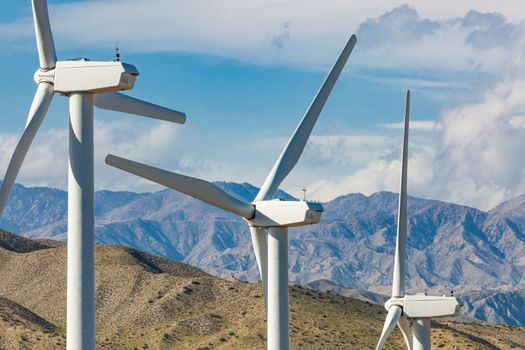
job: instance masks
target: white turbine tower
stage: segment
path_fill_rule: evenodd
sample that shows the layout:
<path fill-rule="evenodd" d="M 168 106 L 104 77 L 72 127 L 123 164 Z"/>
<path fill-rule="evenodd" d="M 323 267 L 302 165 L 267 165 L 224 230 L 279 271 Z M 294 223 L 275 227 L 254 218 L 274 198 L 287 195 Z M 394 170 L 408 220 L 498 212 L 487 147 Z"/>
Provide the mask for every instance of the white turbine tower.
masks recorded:
<path fill-rule="evenodd" d="M 68 97 L 70 105 L 69 136 L 68 210 L 67 305 L 67 348 L 73 350 L 95 350 L 94 259 L 94 182 L 93 149 L 93 106 L 109 110 L 135 114 L 184 124 L 185 114 L 155 105 L 115 92 L 115 91 L 132 89 L 138 72 L 134 66 L 117 61 L 111 62 L 98 62 L 85 59 L 66 61 L 57 61 L 53 38 L 48 15 L 47 0 L 32 0 L 32 7 L 40 67 L 33 76 L 38 85 L 34 99 L 29 112 L 25 129 L 11 159 L 0 190 L 0 216 L 6 205 L 10 191 L 36 133 L 47 111 L 55 92 Z"/>
<path fill-rule="evenodd" d="M 277 160 L 253 202 L 247 203 L 234 198 L 210 182 L 170 172 L 111 155 L 107 156 L 105 163 L 163 185 L 238 215 L 246 219 L 250 229 L 254 251 L 261 276 L 267 311 L 267 345 L 270 350 L 289 350 L 289 314 L 288 291 L 288 227 L 307 225 L 319 222 L 323 209 L 320 203 L 301 201 L 290 201 L 272 200 L 279 186 L 300 158 L 310 134 L 328 97 L 351 53 L 356 42 L 354 34 L 349 40 L 302 120 Z"/>
<path fill-rule="evenodd" d="M 388 312 L 379 342 L 375 350 L 382 349 L 386 340 L 397 324 L 402 333 L 408 350 L 428 350 L 431 348 L 430 319 L 457 316 L 461 307 L 456 298 L 443 296 L 428 296 L 424 293 L 413 295 L 406 295 L 405 291 L 406 259 L 406 247 L 408 220 L 407 213 L 407 185 L 409 118 L 410 110 L 410 92 L 408 90 L 406 100 L 406 111 L 404 125 L 404 135 L 402 153 L 402 162 L 397 234 L 393 276 L 392 297 L 385 303 L 385 307 Z M 410 337 L 410 320 L 413 324 L 413 343 Z"/>

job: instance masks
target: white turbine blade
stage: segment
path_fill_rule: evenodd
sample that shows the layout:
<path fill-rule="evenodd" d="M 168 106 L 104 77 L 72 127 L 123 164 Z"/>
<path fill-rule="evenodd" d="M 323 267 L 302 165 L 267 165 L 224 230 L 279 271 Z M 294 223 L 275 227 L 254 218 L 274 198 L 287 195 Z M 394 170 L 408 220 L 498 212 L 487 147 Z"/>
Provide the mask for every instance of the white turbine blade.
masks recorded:
<path fill-rule="evenodd" d="M 53 85 L 46 83 L 42 83 L 38 85 L 28 116 L 26 127 L 16 147 L 9 164 L 0 189 L 0 217 L 2 214 L 8 200 L 9 195 L 30 146 L 46 114 L 53 97 Z"/>
<path fill-rule="evenodd" d="M 407 91 L 406 104 L 406 109 L 404 125 L 404 133 L 402 153 L 402 163 L 399 200 L 397 233 L 394 266 L 392 296 L 395 297 L 403 297 L 405 294 L 405 276 L 406 272 L 405 268 L 406 260 L 407 221 L 407 182 L 408 160 L 408 144 L 409 128 L 410 106 L 410 91 Z"/>
<path fill-rule="evenodd" d="M 32 0 L 32 5 L 37 48 L 39 57 L 40 69 L 49 70 L 54 68 L 57 60 L 56 55 L 54 42 L 49 19 L 47 0 Z"/>
<path fill-rule="evenodd" d="M 187 195 L 241 216 L 247 219 L 251 219 L 254 213 L 254 209 L 252 205 L 241 201 L 231 196 L 215 185 L 209 182 L 202 180 L 167 171 L 112 155 L 106 156 L 106 164 L 120 169 L 168 187 L 174 189 Z"/>
<path fill-rule="evenodd" d="M 256 258 L 257 263 L 261 278 L 262 283 L 265 308 L 267 311 L 267 247 L 266 230 L 263 228 L 258 228 L 250 226 L 250 230 L 252 242 L 252 244 Z"/>
<path fill-rule="evenodd" d="M 184 124 L 186 120 L 186 115 L 183 113 L 147 102 L 119 93 L 108 93 L 104 94 L 98 94 L 94 95 L 94 105 L 99 108 L 114 111 L 138 115 L 177 123 Z"/>
<path fill-rule="evenodd" d="M 270 172 L 259 192 L 255 200 L 266 200 L 272 198 L 281 183 L 293 168 L 298 161 L 302 153 L 313 128 L 334 86 L 348 59 L 356 43 L 356 36 L 352 35 L 317 94 L 303 118 Z"/>
<path fill-rule="evenodd" d="M 389 309 L 387 316 L 385 320 L 384 326 L 381 334 L 380 339 L 376 347 L 376 350 L 381 350 L 383 347 L 388 337 L 391 333 L 396 325 L 402 314 L 402 310 L 400 306 L 394 305 Z"/>
<path fill-rule="evenodd" d="M 409 322 L 407 318 L 403 316 L 401 316 L 397 324 L 403 336 L 405 343 L 407 347 L 407 350 L 412 350 L 412 341 L 410 335 L 410 333 Z"/>

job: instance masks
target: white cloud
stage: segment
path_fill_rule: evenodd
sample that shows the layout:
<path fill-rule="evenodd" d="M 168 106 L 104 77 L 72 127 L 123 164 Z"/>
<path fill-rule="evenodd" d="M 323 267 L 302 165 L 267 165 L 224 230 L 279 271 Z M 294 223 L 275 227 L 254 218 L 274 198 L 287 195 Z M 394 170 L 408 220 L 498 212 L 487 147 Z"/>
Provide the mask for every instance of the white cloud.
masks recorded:
<path fill-rule="evenodd" d="M 348 155 L 349 159 L 362 157 L 362 164 L 358 164 L 358 169 L 345 176 L 340 176 L 335 179 L 324 178 L 311 182 L 307 186 L 309 198 L 324 201 L 330 200 L 340 195 L 357 192 L 367 195 L 382 190 L 399 191 L 400 151 L 400 133 L 399 138 L 389 138 L 381 136 L 370 137 L 366 136 L 356 138 L 365 142 L 359 143 L 346 143 L 345 148 L 338 151 Z M 412 142 L 410 146 L 409 175 L 410 189 L 411 193 L 427 193 L 427 185 L 433 181 L 435 152 L 433 147 Z M 300 195 L 302 187 L 287 188 L 293 195 Z M 361 152 L 369 146 L 370 153 L 363 156 Z M 370 143 L 365 140 L 374 138 L 381 141 Z"/>
<path fill-rule="evenodd" d="M 515 128 L 525 128 L 525 116 L 513 116 L 510 120 L 509 122 L 512 127 Z"/>
<path fill-rule="evenodd" d="M 467 16 L 446 21 L 433 21 L 421 19 L 417 12 L 403 6 L 361 26 L 364 32 L 368 31 L 369 41 L 368 56 L 373 50 L 378 55 L 382 54 L 394 60 L 402 59 L 420 66 L 437 58 L 446 66 L 456 67 L 489 63 L 494 71 L 494 82 L 489 86 L 482 84 L 474 86 L 468 101 L 459 101 L 442 112 L 439 122 L 429 121 L 415 121 L 411 123 L 412 129 L 429 130 L 429 139 L 412 137 L 409 171 L 409 192 L 416 195 L 470 205 L 484 209 L 490 209 L 502 201 L 525 192 L 525 104 L 525 71 L 523 64 L 525 57 L 525 26 L 521 24 L 512 24 L 497 14 L 483 14 L 471 12 Z M 365 166 L 340 179 L 323 179 L 309 183 L 311 196 L 326 200 L 349 191 L 362 192 L 366 194 L 380 190 L 398 190 L 399 174 L 399 154 L 392 153 L 392 157 L 371 156 Z M 403 127 L 401 122 L 382 125 L 395 129 Z M 351 154 L 356 150 L 349 146 L 346 150 L 337 149 L 340 153 Z M 481 55 L 477 58 L 468 59 L 477 52 Z M 451 50 L 456 46 L 458 51 L 451 56 Z M 400 148 L 395 144 L 392 150 Z M 442 50 L 441 54 L 432 50 Z M 405 58 L 401 51 L 406 51 Z"/>
<path fill-rule="evenodd" d="M 327 163 L 342 165 L 351 163 L 358 166 L 365 165 L 370 158 L 390 140 L 383 136 L 370 134 L 372 135 L 356 135 L 352 136 L 342 135 L 317 136 L 315 135 L 311 136 L 306 146 L 302 159 L 305 163 L 309 163 L 316 165 Z"/>
<path fill-rule="evenodd" d="M 146 126 L 132 122 L 95 122 L 95 183 L 97 188 L 102 189 L 136 190 L 141 191 L 161 188 L 152 183 L 110 167 L 104 163 L 105 156 L 110 153 L 176 171 L 195 174 L 212 169 L 213 165 L 201 161 L 187 152 L 180 144 L 177 126 L 160 122 L 153 122 Z M 30 186 L 47 186 L 59 188 L 67 188 L 68 139 L 68 131 L 64 129 L 54 129 L 38 134 L 21 169 L 17 182 Z M 0 135 L 0 167 L 5 170 L 18 140 L 19 135 Z"/>
<path fill-rule="evenodd" d="M 412 89 L 428 89 L 441 90 L 443 91 L 453 89 L 461 89 L 463 90 L 472 88 L 469 84 L 458 80 L 458 76 L 456 80 L 452 77 L 435 77 L 431 79 L 399 77 L 399 75 L 389 76 L 384 75 L 380 76 L 369 74 L 364 76 L 369 80 L 385 86 L 399 88 L 404 88 L 409 87 Z"/>
<path fill-rule="evenodd" d="M 37 135 L 29 154 L 24 163 L 16 182 L 31 183 L 32 185 L 57 187 L 67 173 L 67 161 L 66 154 L 62 155 L 59 148 L 67 148 L 67 134 L 66 130 L 52 130 L 43 135 Z M 8 135 L 4 134 L 0 136 L 0 165 L 2 169 L 7 169 L 12 154 L 19 140 L 19 135 Z M 62 182 L 59 187 L 65 187 Z M 46 138 L 46 143 L 41 141 Z"/>
<path fill-rule="evenodd" d="M 503 16 L 493 13 L 481 13 L 474 11 L 470 11 L 463 17 L 456 17 L 445 20 L 438 21 L 422 18 L 416 10 L 406 5 L 387 12 L 378 18 L 369 19 L 360 25 L 358 32 L 361 42 L 361 58 L 383 67 L 428 68 L 447 70 L 487 71 L 491 72 L 498 71 L 506 64 L 509 45 L 517 39 L 521 25 L 509 23 Z"/>
<path fill-rule="evenodd" d="M 507 56 L 507 65 L 500 79 L 490 87 L 483 87 L 467 102 L 459 103 L 454 107 L 443 112 L 437 127 L 430 122 L 419 126 L 432 130 L 432 135 L 438 135 L 437 142 L 431 138 L 427 141 L 423 138 L 412 141 L 409 171 L 409 192 L 416 195 L 470 205 L 484 209 L 490 209 L 503 200 L 519 195 L 525 192 L 525 120 L 525 70 L 522 63 L 525 56 L 525 39 L 516 39 L 509 49 Z M 339 180 L 312 181 L 310 186 L 315 195 L 321 199 L 330 199 L 336 195 L 352 191 L 368 193 L 380 190 L 397 190 L 399 175 L 399 153 L 392 157 L 372 157 L 366 166 Z M 392 127 L 401 127 L 396 122 Z"/>
<path fill-rule="evenodd" d="M 444 126 L 438 122 L 431 120 L 410 120 L 410 130 L 418 130 L 425 131 L 442 130 Z M 389 129 L 404 129 L 404 122 L 399 122 L 397 123 L 389 123 L 381 124 L 382 127 Z"/>
<path fill-rule="evenodd" d="M 489 207 L 495 204 L 501 199 L 520 194 L 525 190 L 523 155 L 525 151 L 525 129 L 515 127 L 520 125 L 520 119 L 516 119 L 516 113 L 525 113 L 525 101 L 523 97 L 525 93 L 525 77 L 518 67 L 514 67 L 514 74 L 511 78 L 505 79 L 483 94 L 478 102 L 459 106 L 445 114 L 443 118 L 444 129 L 442 143 L 442 156 L 448 160 L 448 167 L 441 170 L 445 178 L 456 179 L 453 183 L 457 184 L 454 197 L 464 200 L 469 201 L 468 196 L 478 197 L 480 192 L 486 192 L 487 197 L 483 200 L 482 207 Z"/>
<path fill-rule="evenodd" d="M 404 1 L 394 0 L 383 0 L 371 2 L 350 2 L 343 0 L 320 2 L 313 0 L 270 0 L 252 1 L 230 0 L 203 0 L 198 2 L 186 0 L 90 0 L 51 6 L 52 27 L 56 36 L 59 55 L 62 48 L 104 48 L 110 50 L 117 40 L 125 51 L 169 51 L 219 55 L 253 63 L 277 63 L 311 65 L 329 65 L 353 31 L 359 33 L 358 54 L 352 58 L 352 62 L 371 67 L 384 67 L 466 69 L 494 70 L 505 61 L 505 50 L 500 47 L 509 40 L 508 36 L 525 17 L 525 4 L 511 0 L 504 0 L 492 3 L 467 0 L 460 4 L 452 0 L 441 1 L 438 9 L 434 4 L 421 0 Z M 30 48 L 34 49 L 31 19 L 27 17 L 0 25 L 0 38 L 4 47 L 18 47 L 18 41 L 25 38 Z M 501 12 L 505 17 L 468 11 L 473 9 L 482 12 Z"/>
<path fill-rule="evenodd" d="M 525 119 L 522 115 L 525 111 L 525 73 L 514 67 L 515 74 L 504 79 L 491 88 L 481 92 L 476 101 L 463 104 L 444 112 L 438 128 L 430 123 L 424 123 L 423 127 L 429 130 L 429 138 L 411 136 L 409 167 L 409 193 L 422 197 L 439 199 L 452 202 L 469 205 L 483 209 L 490 209 L 504 200 L 525 193 Z M 317 181 L 310 181 L 308 186 L 310 197 L 321 200 L 329 200 L 339 195 L 351 192 L 360 192 L 367 195 L 380 190 L 398 191 L 400 165 L 399 138 L 391 139 L 384 138 L 364 158 L 365 164 L 359 169 L 353 171 L 338 179 L 330 179 L 326 176 Z M 327 149 L 334 146 L 335 150 L 323 149 L 323 154 L 344 154 L 350 162 L 354 154 L 360 154 L 360 145 L 333 142 L 323 144 Z M 340 167 L 339 156 L 334 156 L 331 167 Z M 292 192 L 297 195 L 299 188 L 291 188 Z M 403 127 L 396 123 L 392 127 Z"/>

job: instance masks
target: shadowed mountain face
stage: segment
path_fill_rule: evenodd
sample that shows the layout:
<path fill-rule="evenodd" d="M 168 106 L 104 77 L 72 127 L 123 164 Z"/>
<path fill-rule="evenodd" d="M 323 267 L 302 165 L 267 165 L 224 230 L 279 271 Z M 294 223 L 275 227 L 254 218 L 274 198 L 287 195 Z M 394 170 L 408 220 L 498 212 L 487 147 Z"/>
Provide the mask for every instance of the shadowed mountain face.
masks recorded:
<path fill-rule="evenodd" d="M 265 349 L 265 323 L 262 293 L 259 284 L 247 283 L 232 279 L 226 280 L 212 276 L 192 266 L 149 254 L 127 247 L 111 245 L 97 245 L 96 250 L 96 262 L 97 349 L 153 349 L 157 350 L 172 349 Z M 1 349 L 65 349 L 66 246 L 49 241 L 30 244 L 30 240 L 4 232 L 0 238 L 0 343 Z M 295 286 L 290 288 L 291 336 L 292 347 L 298 349 L 372 349 L 380 334 L 385 311 L 381 306 L 337 295 Z M 525 336 L 525 328 L 445 321 L 433 323 L 432 338 L 434 347 L 446 350 L 459 349 L 487 350 L 494 349 L 508 350 L 523 347 Z M 396 330 L 384 349 L 399 349 L 403 347 L 402 335 Z"/>
<path fill-rule="evenodd" d="M 432 200 L 409 198 L 408 276 L 407 283 L 411 292 L 427 291 L 441 293 L 453 290 L 467 299 L 489 297 L 486 293 L 475 294 L 479 291 L 494 290 L 491 294 L 511 291 L 523 296 L 525 283 L 525 196 L 520 196 L 486 212 L 464 206 Z M 164 190 L 153 193 L 137 193 L 100 191 L 96 193 L 96 235 L 98 243 L 118 243 L 144 250 L 151 253 L 191 264 L 217 276 L 232 276 L 251 281 L 259 279 L 247 225 L 242 219 L 171 190 Z M 360 194 L 351 194 L 337 198 L 324 204 L 325 212 L 320 224 L 307 227 L 290 229 L 290 281 L 304 285 L 320 280 L 326 280 L 345 288 L 367 289 L 373 292 L 388 294 L 390 290 L 395 239 L 398 194 L 379 192 L 367 197 Z M 28 237 L 66 239 L 66 222 L 67 194 L 61 191 L 43 188 L 30 189 L 17 185 L 0 226 L 10 228 Z M 504 300 L 512 300 L 502 297 L 501 302 L 487 303 L 478 302 L 478 308 L 469 308 L 469 314 L 494 322 L 525 324 L 525 317 L 514 316 Z M 241 184 L 220 182 L 216 184 L 237 198 L 247 201 L 252 201 L 259 189 L 246 183 Z M 280 192 L 278 197 L 291 199 L 290 195 Z"/>

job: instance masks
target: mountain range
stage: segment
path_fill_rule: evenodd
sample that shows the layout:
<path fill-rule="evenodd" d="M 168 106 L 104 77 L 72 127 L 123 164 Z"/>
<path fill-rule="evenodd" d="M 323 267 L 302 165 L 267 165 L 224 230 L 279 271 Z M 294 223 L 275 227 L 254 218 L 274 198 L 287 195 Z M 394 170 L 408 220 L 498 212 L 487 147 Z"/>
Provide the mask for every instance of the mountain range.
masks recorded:
<path fill-rule="evenodd" d="M 452 291 L 466 303 L 464 311 L 467 315 L 491 322 L 525 326 L 525 221 L 525 194 L 501 204 L 489 211 L 428 199 L 409 197 L 409 222 L 407 283 L 410 292 L 448 293 Z M 171 190 L 163 190 L 152 193 L 139 193 L 102 191 L 96 192 L 96 238 L 99 243 L 127 245 L 150 253 L 190 264 L 214 275 L 252 281 L 259 279 L 246 223 L 238 217 Z M 290 279 L 292 283 L 314 286 L 321 281 L 329 282 L 335 290 L 362 289 L 362 295 L 388 294 L 390 288 L 396 229 L 398 195 L 390 192 L 378 192 L 371 195 L 349 194 L 323 204 L 325 211 L 320 224 L 307 227 L 290 229 Z M 0 224 L 2 228 L 32 238 L 66 240 L 67 192 L 48 188 L 28 188 L 16 184 Z M 252 200 L 259 189 L 247 183 L 215 182 L 218 186 L 235 197 L 247 201 Z M 294 198 L 280 191 L 276 196 L 285 199 Z"/>

